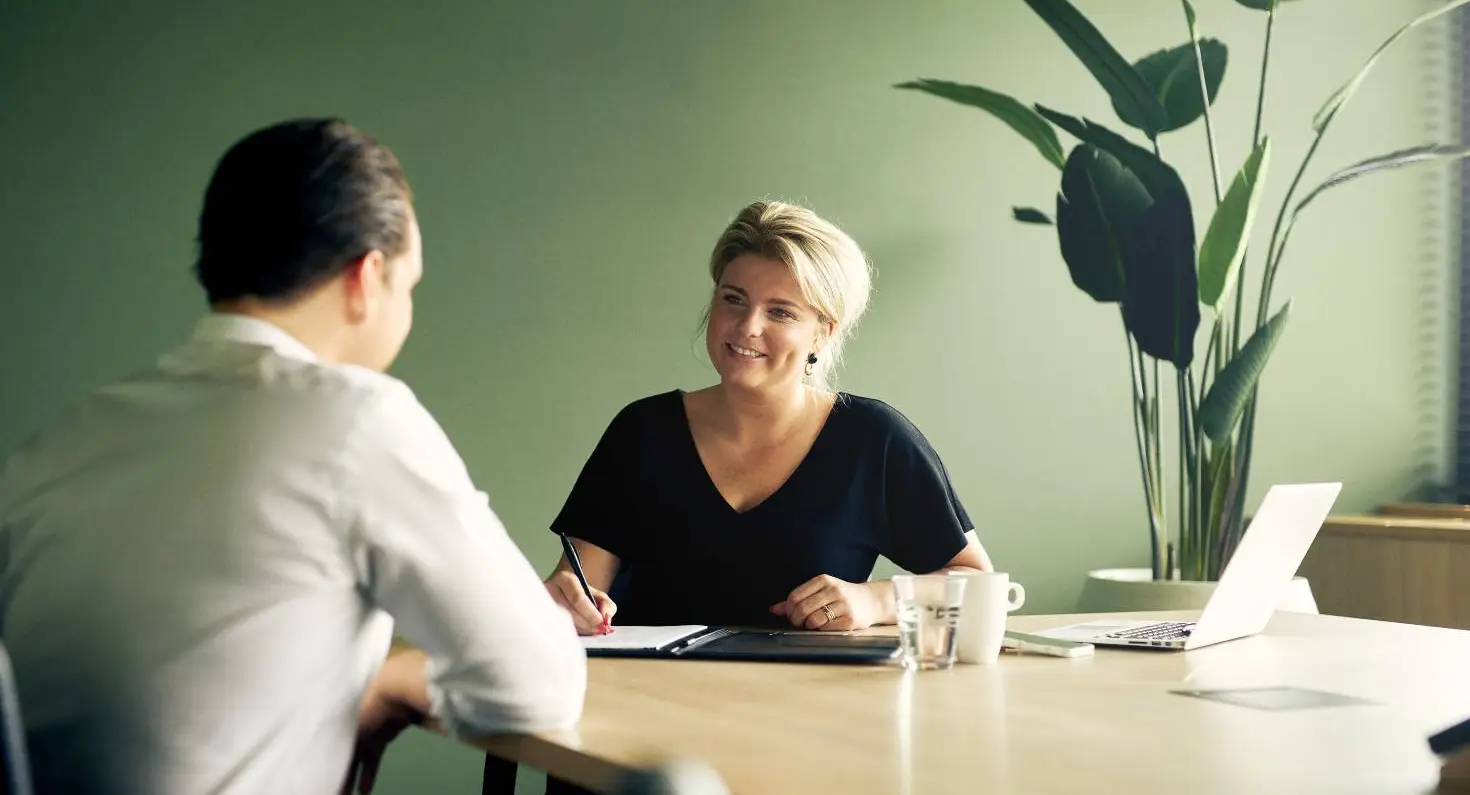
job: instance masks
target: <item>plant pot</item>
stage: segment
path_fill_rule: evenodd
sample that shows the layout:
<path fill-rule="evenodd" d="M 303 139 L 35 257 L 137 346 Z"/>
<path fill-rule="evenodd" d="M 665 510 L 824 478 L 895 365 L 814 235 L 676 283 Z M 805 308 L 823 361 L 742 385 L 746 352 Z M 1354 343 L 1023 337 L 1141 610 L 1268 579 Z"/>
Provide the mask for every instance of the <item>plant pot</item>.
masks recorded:
<path fill-rule="evenodd" d="M 1198 610 L 1203 608 L 1218 584 L 1213 581 L 1154 580 L 1148 568 L 1097 569 L 1089 572 L 1078 602 L 1078 613 L 1104 613 L 1146 611 Z M 1289 584 L 1278 606 L 1280 610 L 1316 614 L 1318 609 L 1308 581 L 1297 575 Z"/>

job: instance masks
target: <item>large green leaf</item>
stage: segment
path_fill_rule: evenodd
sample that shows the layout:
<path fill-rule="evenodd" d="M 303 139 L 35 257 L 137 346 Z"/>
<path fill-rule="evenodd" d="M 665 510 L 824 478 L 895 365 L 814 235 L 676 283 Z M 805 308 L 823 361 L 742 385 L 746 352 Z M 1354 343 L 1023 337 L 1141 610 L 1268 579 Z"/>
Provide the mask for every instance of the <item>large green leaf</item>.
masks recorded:
<path fill-rule="evenodd" d="M 1014 220 L 1024 223 L 1042 225 L 1050 225 L 1054 222 L 1044 212 L 1036 208 L 1030 207 L 1012 207 Z"/>
<path fill-rule="evenodd" d="M 1155 138 L 1168 122 L 1166 112 L 1151 87 L 1113 47 L 1091 22 L 1066 0 L 1024 0 L 1032 10 L 1045 21 L 1082 62 L 1107 92 L 1117 106 L 1123 109 L 1150 138 Z"/>
<path fill-rule="evenodd" d="M 1246 248 L 1265 180 L 1270 150 L 1269 139 L 1263 139 L 1238 172 L 1224 198 L 1217 208 L 1206 233 L 1199 252 L 1199 279 L 1200 301 L 1220 312 L 1222 303 L 1230 296 Z"/>
<path fill-rule="evenodd" d="M 1223 444 L 1232 432 L 1265 368 L 1270 356 L 1286 325 L 1291 305 L 1289 300 L 1266 324 L 1258 328 L 1236 356 L 1222 371 L 1200 404 L 1196 420 L 1208 438 L 1215 444 Z"/>
<path fill-rule="evenodd" d="M 1194 228 L 1187 193 L 1164 193 L 1146 210 L 1140 221 L 1123 239 L 1123 254 L 1126 267 L 1123 312 L 1125 324 L 1142 351 L 1153 357 L 1173 363 L 1180 371 L 1190 366 L 1194 355 L 1194 340 L 1200 321 L 1196 272 Z"/>
<path fill-rule="evenodd" d="M 1377 48 L 1352 79 L 1333 94 L 1315 116 L 1313 122 L 1314 131 L 1320 132 L 1326 128 L 1357 91 L 1369 72 L 1384 52 L 1400 38 L 1412 29 L 1460 7 L 1470 2 L 1470 0 L 1451 0 L 1444 5 L 1422 14 L 1402 27 Z"/>
<path fill-rule="evenodd" d="M 1119 302 L 1124 300 L 1125 267 L 1121 238 L 1137 226 L 1152 200 L 1137 177 L 1110 154 L 1090 144 L 1083 144 L 1073 150 L 1063 171 L 1062 189 L 1057 198 L 1057 228 L 1061 251 L 1075 285 L 1099 302 Z"/>
<path fill-rule="evenodd" d="M 976 86 L 931 79 L 920 79 L 899 84 L 895 88 L 918 90 L 959 103 L 987 111 L 1005 123 L 1029 141 L 1047 160 L 1060 169 L 1065 165 L 1065 155 L 1055 132 L 1050 125 L 1030 107 L 1007 95 Z"/>
<path fill-rule="evenodd" d="M 1177 172 L 1160 158 L 1106 128 L 1088 120 L 1071 117 L 1038 105 L 1040 115 L 1083 141 L 1108 152 L 1137 177 L 1154 202 L 1137 225 L 1120 239 L 1125 265 L 1125 290 L 1123 306 L 1125 325 L 1145 353 L 1170 362 L 1183 369 L 1193 361 L 1194 337 L 1199 323 L 1198 286 L 1195 265 L 1195 234 L 1189 195 Z"/>
<path fill-rule="evenodd" d="M 1167 50 L 1160 50 L 1145 57 L 1134 64 L 1134 68 L 1152 88 L 1166 112 L 1166 121 L 1160 131 L 1167 132 L 1185 127 L 1203 116 L 1205 107 L 1201 98 L 1199 74 L 1192 42 Z M 1200 41 L 1200 57 L 1203 62 L 1210 103 L 1214 102 L 1225 73 L 1228 60 L 1228 51 L 1225 45 L 1217 39 L 1209 38 Z M 1143 129 L 1142 121 L 1114 100 L 1113 106 L 1121 121 L 1133 127 Z"/>
<path fill-rule="evenodd" d="M 1278 6 L 1280 2 L 1286 2 L 1290 0 L 1237 0 L 1238 3 L 1248 8 L 1264 11 L 1269 11 Z"/>
<path fill-rule="evenodd" d="M 1165 194 L 1179 193 L 1188 195 L 1177 172 L 1153 153 L 1146 150 L 1107 128 L 1087 119 L 1079 119 L 1037 104 L 1036 109 L 1041 116 L 1084 142 L 1093 144 L 1113 155 L 1140 179 L 1151 196 L 1157 198 Z"/>

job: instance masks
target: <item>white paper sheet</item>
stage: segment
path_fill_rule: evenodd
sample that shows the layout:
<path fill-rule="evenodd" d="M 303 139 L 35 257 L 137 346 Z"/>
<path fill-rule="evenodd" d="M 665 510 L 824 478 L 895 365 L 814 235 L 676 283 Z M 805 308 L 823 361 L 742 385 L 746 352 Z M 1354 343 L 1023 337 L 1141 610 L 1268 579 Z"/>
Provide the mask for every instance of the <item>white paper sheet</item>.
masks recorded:
<path fill-rule="evenodd" d="M 708 628 L 702 625 L 680 625 L 676 626 L 614 626 L 614 631 L 607 635 L 580 636 L 583 646 L 589 649 L 655 649 L 664 647 L 692 634 Z"/>

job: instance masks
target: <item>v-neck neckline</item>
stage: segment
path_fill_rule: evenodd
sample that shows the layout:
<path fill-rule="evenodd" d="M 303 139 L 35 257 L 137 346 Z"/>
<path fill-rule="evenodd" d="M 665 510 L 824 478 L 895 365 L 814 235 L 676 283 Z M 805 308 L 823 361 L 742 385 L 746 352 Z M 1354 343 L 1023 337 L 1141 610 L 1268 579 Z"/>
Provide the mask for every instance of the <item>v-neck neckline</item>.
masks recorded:
<path fill-rule="evenodd" d="M 844 395 L 840 392 L 835 393 L 834 400 L 815 437 L 797 465 L 777 487 L 763 499 L 741 511 L 730 503 L 713 479 L 704 460 L 700 454 L 685 399 L 686 393 L 680 388 L 673 393 L 678 404 L 679 414 L 688 444 L 687 448 L 709 491 L 729 515 L 737 519 L 748 516 L 774 501 L 780 495 L 797 479 L 822 444 L 843 401 Z"/>

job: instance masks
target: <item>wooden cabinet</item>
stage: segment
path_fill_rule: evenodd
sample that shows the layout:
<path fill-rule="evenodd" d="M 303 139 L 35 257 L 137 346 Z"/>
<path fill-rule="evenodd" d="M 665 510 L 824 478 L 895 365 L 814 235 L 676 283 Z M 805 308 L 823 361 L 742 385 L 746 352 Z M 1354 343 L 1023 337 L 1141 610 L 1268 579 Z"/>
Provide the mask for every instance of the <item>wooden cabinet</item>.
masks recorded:
<path fill-rule="evenodd" d="M 1329 517 L 1298 572 L 1308 578 L 1321 613 L 1459 629 L 1470 629 L 1470 506 L 1405 504 L 1386 506 L 1378 515 Z"/>

